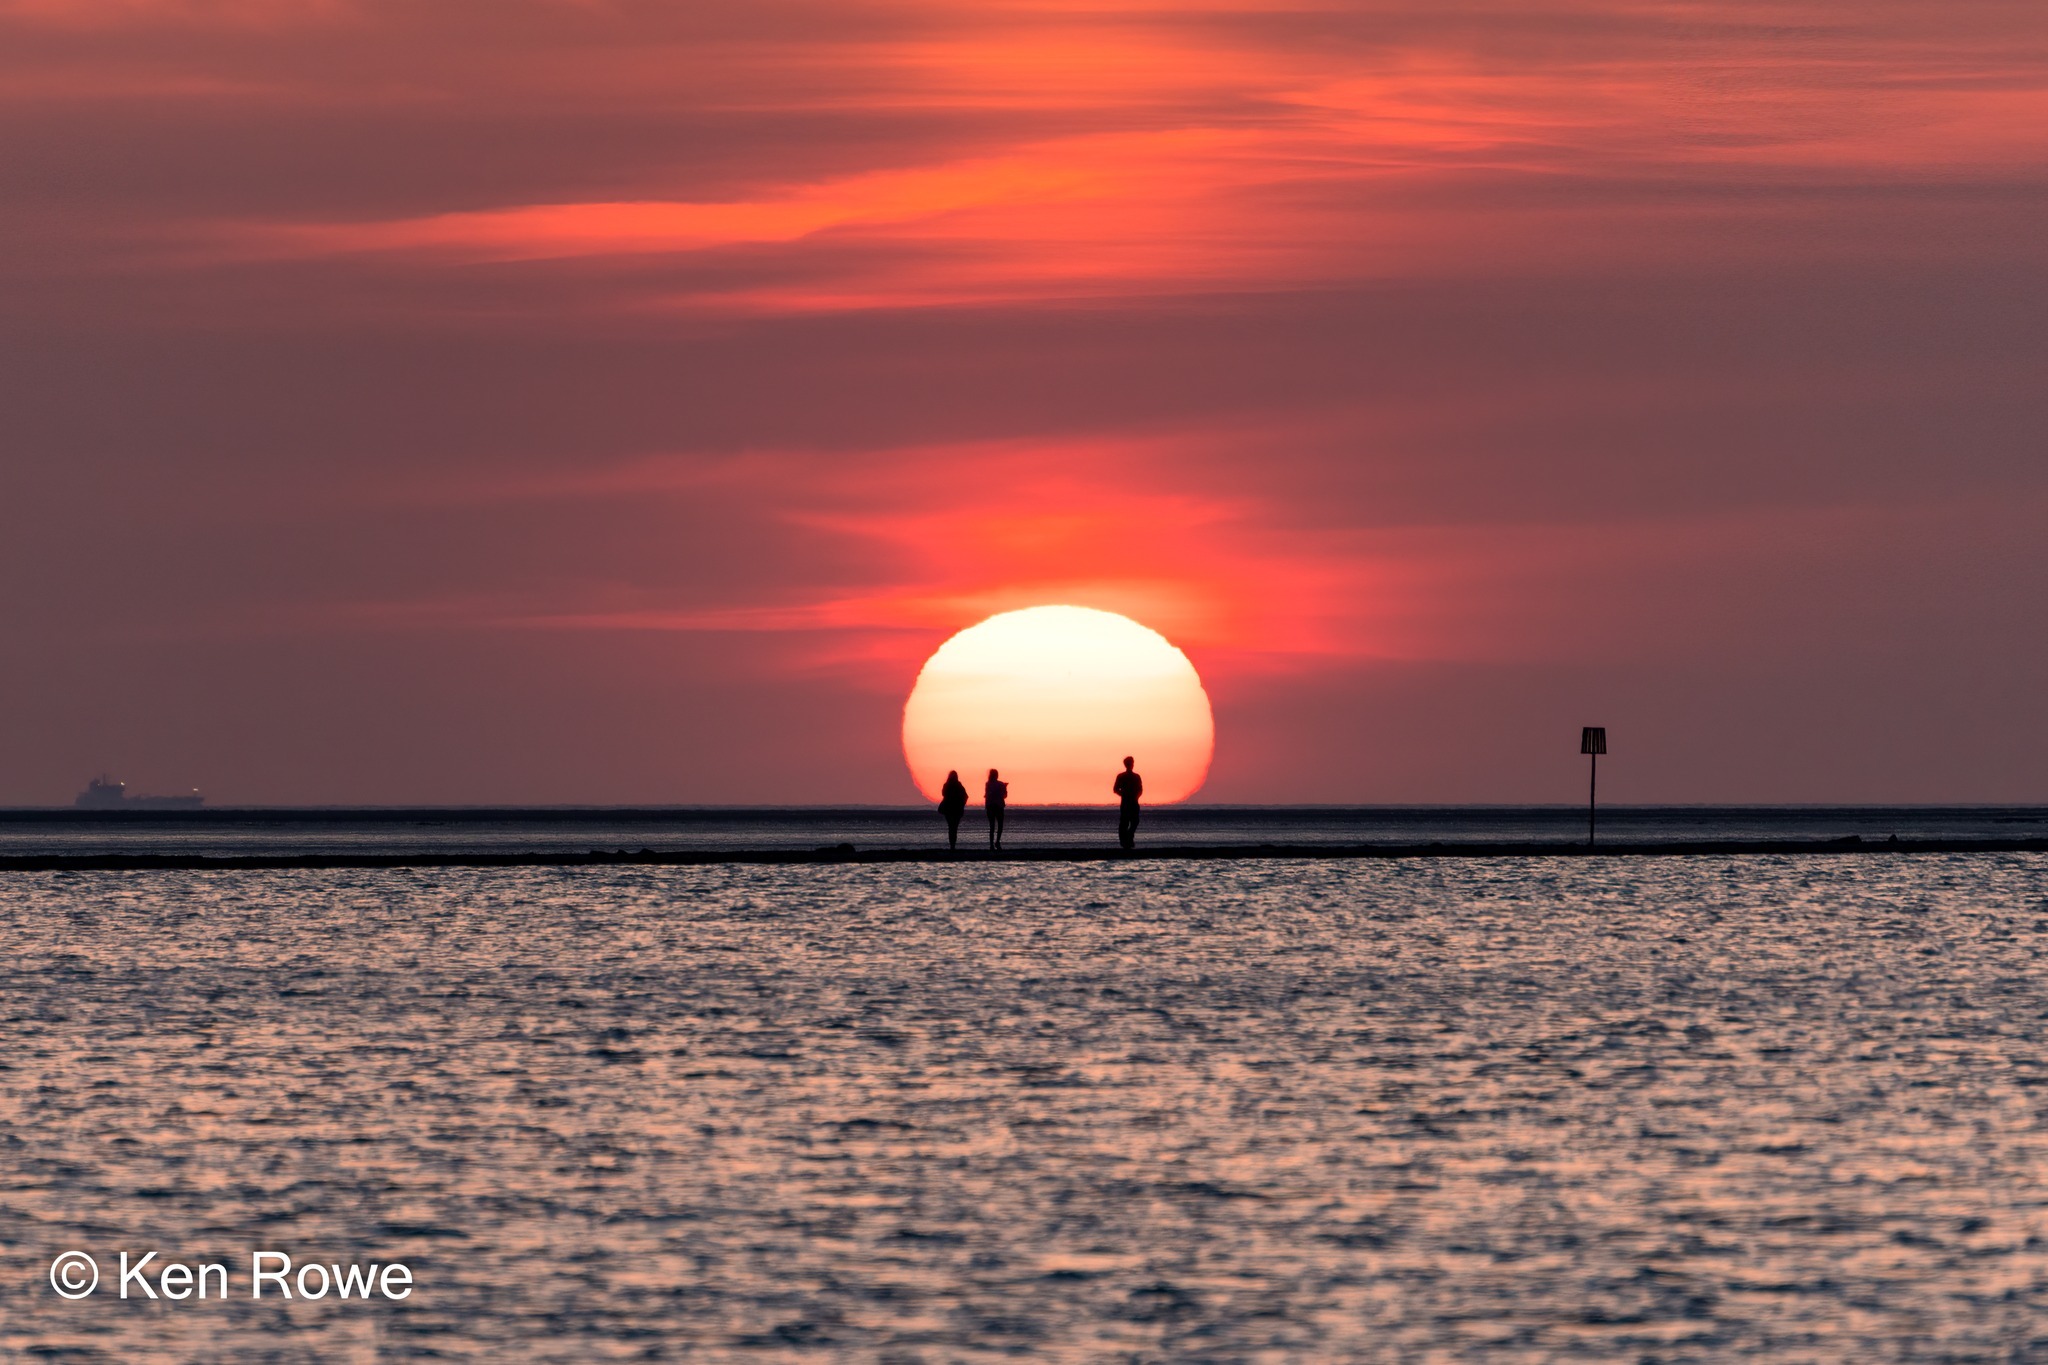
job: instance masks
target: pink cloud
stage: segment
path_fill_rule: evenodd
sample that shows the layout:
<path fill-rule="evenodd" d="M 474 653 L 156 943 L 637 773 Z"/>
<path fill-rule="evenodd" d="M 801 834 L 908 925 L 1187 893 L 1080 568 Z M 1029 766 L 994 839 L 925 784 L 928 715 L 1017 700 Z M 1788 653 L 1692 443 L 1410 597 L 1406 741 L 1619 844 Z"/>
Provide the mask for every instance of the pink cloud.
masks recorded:
<path fill-rule="evenodd" d="M 626 195 L 451 208 L 358 220 L 250 218 L 169 227 L 213 260 L 376 258 L 399 270 L 609 260 L 649 270 L 700 257 L 706 269 L 681 289 L 655 281 L 617 292 L 617 306 L 772 313 L 1314 287 L 1370 280 L 1672 262 L 1704 251 L 1839 252 L 1844 234 L 1813 225 L 1837 210 L 1811 196 L 1828 183 L 1944 181 L 1992 170 L 2029 174 L 2048 157 L 2048 88 L 2037 71 L 1981 51 L 1910 50 L 1925 34 L 1881 11 L 1857 26 L 1778 43 L 1741 26 L 1747 11 L 1727 7 L 1711 41 L 1687 45 L 1626 7 L 1587 6 L 1608 28 L 1583 46 L 1538 45 L 1508 61 L 1487 42 L 1411 32 L 1380 42 L 1302 43 L 1266 6 L 1215 7 L 1204 15 L 1135 11 L 1112 23 L 1054 8 L 1012 7 L 961 25 L 930 9 L 904 11 L 924 32 L 785 43 L 779 66 L 758 39 L 732 48 L 742 65 L 771 73 L 749 103 L 721 86 L 703 112 L 914 119 L 922 138 L 837 157 L 830 168 L 772 156 L 693 185 L 691 173 L 643 174 Z M 655 98 L 629 53 L 619 53 L 636 99 Z M 1663 181 L 1666 192 L 1646 199 L 1628 186 Z"/>

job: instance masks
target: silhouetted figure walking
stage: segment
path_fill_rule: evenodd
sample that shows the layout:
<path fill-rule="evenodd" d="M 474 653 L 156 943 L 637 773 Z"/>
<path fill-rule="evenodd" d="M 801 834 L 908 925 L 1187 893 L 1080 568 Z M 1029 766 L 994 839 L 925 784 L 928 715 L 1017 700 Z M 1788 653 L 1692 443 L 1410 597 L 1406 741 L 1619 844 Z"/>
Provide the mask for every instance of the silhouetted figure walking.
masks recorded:
<path fill-rule="evenodd" d="M 968 802 L 968 792 L 959 778 L 957 771 L 950 771 L 943 785 L 938 808 L 946 823 L 950 849 L 956 850 L 959 826 Z"/>
<path fill-rule="evenodd" d="M 1134 759 L 1128 756 L 1123 759 L 1124 771 L 1117 775 L 1113 783 L 1113 792 L 1119 796 L 1121 805 L 1119 818 L 1118 835 L 1120 846 L 1126 849 L 1134 848 L 1135 835 L 1140 819 L 1140 807 L 1139 800 L 1143 790 L 1142 778 L 1134 771 Z"/>
<path fill-rule="evenodd" d="M 989 828 L 989 845 L 992 850 L 1000 849 L 1005 821 L 1008 784 L 999 779 L 998 770 L 991 768 L 983 791 Z"/>

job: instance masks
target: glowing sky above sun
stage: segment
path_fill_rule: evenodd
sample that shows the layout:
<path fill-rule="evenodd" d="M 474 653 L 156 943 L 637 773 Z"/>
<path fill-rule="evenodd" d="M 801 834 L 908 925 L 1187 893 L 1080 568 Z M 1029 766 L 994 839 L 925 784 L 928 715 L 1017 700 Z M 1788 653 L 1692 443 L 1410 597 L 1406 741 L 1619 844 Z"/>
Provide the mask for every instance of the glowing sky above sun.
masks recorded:
<path fill-rule="evenodd" d="M 958 770 L 976 801 L 988 769 L 1000 768 L 1014 804 L 1108 804 L 1123 755 L 1135 756 L 1148 803 L 1183 801 L 1202 786 L 1215 746 L 1210 702 L 1189 659 L 1160 634 L 1119 614 L 1067 605 L 1049 605 L 998 614 L 951 637 L 925 662 L 904 709 L 903 740 L 906 761 L 919 791 L 936 802 L 948 769 Z"/>
<path fill-rule="evenodd" d="M 1609 727 L 1600 791 L 1618 802 L 2048 801 L 2048 384 L 2048 5 L 2035 0 L 985 0 L 0 0 L 0 643 L 0 716 L 2 806 L 68 802 L 92 773 L 249 804 L 860 804 L 905 801 L 904 701 L 929 658 L 977 621 L 1053 602 L 1121 614 L 1188 651 L 1224 739 L 1196 800 L 1220 803 L 1577 802 L 1581 725 Z M 1133 751 L 1154 793 L 1172 789 L 1167 749 L 1103 733 L 1073 763 L 1084 799 Z M 1023 755 L 945 754 L 946 766 L 1021 765 Z M 960 725 L 1021 709 L 966 706 Z"/>

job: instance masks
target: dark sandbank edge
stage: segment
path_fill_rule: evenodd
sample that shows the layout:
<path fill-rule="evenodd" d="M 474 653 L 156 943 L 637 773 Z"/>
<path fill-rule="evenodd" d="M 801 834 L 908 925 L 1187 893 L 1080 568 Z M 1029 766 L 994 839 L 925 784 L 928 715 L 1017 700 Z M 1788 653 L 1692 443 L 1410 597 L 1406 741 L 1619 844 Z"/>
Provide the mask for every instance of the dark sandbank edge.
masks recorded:
<path fill-rule="evenodd" d="M 1730 840 L 1655 843 L 1461 842 L 1419 844 L 1287 845 L 1277 844 L 1167 845 L 1131 850 L 1082 846 L 958 851 L 924 848 L 859 849 L 847 843 L 810 849 L 634 850 L 442 853 L 249 855 L 105 854 L 0 856 L 0 872 L 204 870 L 258 870 L 843 864 L 911 864 L 1134 861 L 1345 860 L 1441 858 L 1534 858 L 1750 856 L 1821 856 L 1859 854 L 1992 854 L 2048 852 L 2048 838 L 1990 839 L 1865 839 L 1854 835 L 1832 840 Z"/>

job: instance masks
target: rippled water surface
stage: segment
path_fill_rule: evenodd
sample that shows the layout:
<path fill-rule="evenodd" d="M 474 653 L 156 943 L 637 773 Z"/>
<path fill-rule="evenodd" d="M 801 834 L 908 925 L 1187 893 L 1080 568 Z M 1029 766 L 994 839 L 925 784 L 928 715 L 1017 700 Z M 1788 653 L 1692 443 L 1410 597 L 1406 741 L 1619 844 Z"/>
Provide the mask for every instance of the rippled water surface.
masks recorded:
<path fill-rule="evenodd" d="M 2048 1360 L 2048 980 L 2048 855 L 1858 857 L 51 874 L 12 874 L 0 890 L 0 1358 L 123 1361 L 1087 1360 Z M 65 1249 L 232 1265 L 237 1298 L 176 1304 L 56 1297 L 44 1276 Z M 247 1253 L 269 1247 L 334 1261 L 405 1260 L 418 1284 L 405 1303 L 247 1302 Z"/>

